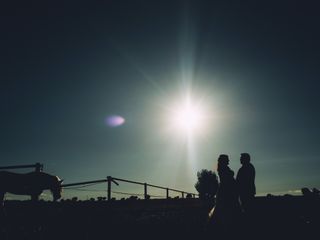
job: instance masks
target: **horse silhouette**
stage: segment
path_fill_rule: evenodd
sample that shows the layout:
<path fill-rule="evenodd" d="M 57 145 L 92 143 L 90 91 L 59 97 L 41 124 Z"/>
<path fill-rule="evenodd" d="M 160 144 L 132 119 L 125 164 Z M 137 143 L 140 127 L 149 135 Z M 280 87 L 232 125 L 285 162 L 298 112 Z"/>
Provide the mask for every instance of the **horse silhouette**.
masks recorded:
<path fill-rule="evenodd" d="M 30 195 L 32 200 L 36 200 L 44 190 L 50 190 L 52 194 L 54 202 L 55 201 L 62 197 L 61 196 L 62 189 L 61 184 L 63 180 L 60 180 L 59 177 L 55 176 L 42 172 L 32 172 L 23 174 L 4 171 L 0 171 L 0 203 L 2 206 L 4 199 L 4 194 L 9 193 L 20 195 Z"/>

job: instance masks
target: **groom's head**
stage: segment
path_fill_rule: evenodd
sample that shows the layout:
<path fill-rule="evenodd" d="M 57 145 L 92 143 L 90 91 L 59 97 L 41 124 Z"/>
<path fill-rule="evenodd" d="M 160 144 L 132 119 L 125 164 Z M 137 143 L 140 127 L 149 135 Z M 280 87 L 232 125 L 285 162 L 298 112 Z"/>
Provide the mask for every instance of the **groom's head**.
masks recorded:
<path fill-rule="evenodd" d="M 241 153 L 240 161 L 242 165 L 243 164 L 249 163 L 251 159 L 249 154 L 247 153 Z"/>

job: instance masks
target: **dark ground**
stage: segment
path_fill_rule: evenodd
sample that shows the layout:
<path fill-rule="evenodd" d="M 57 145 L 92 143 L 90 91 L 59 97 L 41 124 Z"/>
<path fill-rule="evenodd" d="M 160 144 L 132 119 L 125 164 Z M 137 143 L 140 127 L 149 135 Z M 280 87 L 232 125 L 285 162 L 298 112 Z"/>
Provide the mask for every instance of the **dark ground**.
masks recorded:
<path fill-rule="evenodd" d="M 282 197 L 260 197 L 256 198 L 255 210 L 252 216 L 248 217 L 243 215 L 232 226 L 220 227 L 207 225 L 207 216 L 210 209 L 210 204 L 196 199 L 143 200 L 108 201 L 72 201 L 54 202 L 9 201 L 5 202 L 5 211 L 1 215 L 1 240 L 41 239 L 45 240 L 58 239 L 73 239 L 77 240 L 96 239 L 126 239 L 130 238 L 141 239 L 167 238 L 172 239 L 199 239 L 203 238 L 214 239 L 319 239 L 320 221 L 320 197 L 314 197 L 308 198 L 300 196 L 284 196 Z"/>

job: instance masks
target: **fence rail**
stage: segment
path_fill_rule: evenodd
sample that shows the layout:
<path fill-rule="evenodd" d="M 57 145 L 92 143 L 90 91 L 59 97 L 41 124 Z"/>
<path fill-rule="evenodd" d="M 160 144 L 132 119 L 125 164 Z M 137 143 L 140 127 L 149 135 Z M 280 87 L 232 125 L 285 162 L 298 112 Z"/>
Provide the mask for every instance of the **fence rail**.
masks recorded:
<path fill-rule="evenodd" d="M 6 166 L 0 167 L 0 170 L 13 169 L 31 168 L 34 168 L 36 172 L 41 172 L 43 169 L 43 164 L 37 163 L 36 164 L 28 165 L 20 165 Z"/>
<path fill-rule="evenodd" d="M 198 196 L 198 194 L 188 192 L 175 189 L 156 185 L 135 181 L 120 178 L 116 178 L 109 176 L 107 178 L 98 180 L 89 181 L 72 183 L 66 184 L 62 184 L 62 187 L 66 188 L 67 187 L 84 185 L 89 184 L 100 183 L 107 182 L 107 199 L 110 200 L 112 199 L 111 192 L 112 194 L 112 183 L 119 185 L 118 181 L 123 182 L 135 184 L 144 186 L 144 199 L 149 199 L 150 195 L 148 195 L 148 187 L 151 187 L 166 190 L 166 196 L 167 200 L 170 196 L 169 197 L 169 192 L 177 192 L 181 194 L 182 198 L 184 198 L 186 193 L 194 197 Z"/>

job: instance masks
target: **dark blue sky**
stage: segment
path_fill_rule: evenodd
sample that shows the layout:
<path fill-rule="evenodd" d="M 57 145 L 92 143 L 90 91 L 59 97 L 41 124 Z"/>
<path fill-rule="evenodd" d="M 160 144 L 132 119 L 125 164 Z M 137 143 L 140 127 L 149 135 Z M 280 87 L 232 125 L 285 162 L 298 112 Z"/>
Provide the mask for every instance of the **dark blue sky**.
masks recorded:
<path fill-rule="evenodd" d="M 304 4 L 300 1 L 233 1 L 96 1 L 59 3 L 55 1 L 23 3 L 14 1 L 8 5 L 1 5 L 1 12 L 0 131 L 0 153 L 1 165 L 24 164 L 38 162 L 44 163 L 46 171 L 57 175 L 69 182 L 103 178 L 108 175 L 193 191 L 197 171 L 203 168 L 214 169 L 219 153 L 229 153 L 232 167 L 237 172 L 241 152 L 250 152 L 257 171 L 257 190 L 259 194 L 294 191 L 303 187 L 319 187 L 319 149 L 319 90 L 320 24 L 319 9 L 315 0 Z M 193 140 L 191 154 L 190 147 L 184 140 L 175 137 L 178 133 L 165 131 L 166 108 L 187 90 L 191 91 L 193 99 L 202 98 L 209 109 L 213 121 L 206 127 L 206 135 Z M 125 124 L 116 128 L 110 128 L 105 123 L 105 118 L 113 113 L 125 117 Z"/>

